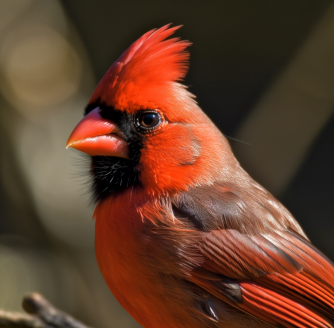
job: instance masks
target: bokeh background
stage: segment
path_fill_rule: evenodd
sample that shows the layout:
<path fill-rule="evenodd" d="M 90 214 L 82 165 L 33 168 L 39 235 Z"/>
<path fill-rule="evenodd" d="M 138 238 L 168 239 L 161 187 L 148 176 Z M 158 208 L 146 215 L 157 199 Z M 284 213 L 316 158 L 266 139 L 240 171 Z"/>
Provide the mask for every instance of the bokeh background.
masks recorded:
<path fill-rule="evenodd" d="M 199 104 L 228 137 L 237 156 L 246 170 L 284 203 L 300 222 L 315 245 L 334 260 L 334 2 L 327 0 L 235 0 L 177 1 L 49 0 L 0 0 L 0 295 L 0 308 L 19 311 L 22 295 L 29 291 L 39 291 L 58 307 L 94 327 L 134 328 L 139 327 L 118 304 L 109 291 L 97 267 L 94 254 L 94 223 L 91 219 L 93 210 L 86 193 L 87 160 L 73 151 L 65 150 L 65 143 L 72 129 L 81 118 L 85 106 L 96 84 L 113 61 L 136 39 L 149 29 L 169 23 L 185 25 L 176 35 L 192 41 L 190 70 L 185 82 L 197 97 Z"/>

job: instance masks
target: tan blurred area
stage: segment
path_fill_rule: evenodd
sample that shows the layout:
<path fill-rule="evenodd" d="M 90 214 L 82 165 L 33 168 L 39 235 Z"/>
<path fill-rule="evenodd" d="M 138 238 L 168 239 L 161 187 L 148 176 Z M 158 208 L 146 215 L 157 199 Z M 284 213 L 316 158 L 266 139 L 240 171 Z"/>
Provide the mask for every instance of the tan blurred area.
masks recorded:
<path fill-rule="evenodd" d="M 29 291 L 39 291 L 56 306 L 94 327 L 134 328 L 139 326 L 122 308 L 109 291 L 97 267 L 94 252 L 94 222 L 92 218 L 94 206 L 90 204 L 87 190 L 89 159 L 65 148 L 66 141 L 71 131 L 81 118 L 91 93 L 102 74 L 132 41 L 150 28 L 171 22 L 185 24 L 185 38 L 191 38 L 190 7 L 183 7 L 173 16 L 158 8 L 150 21 L 147 17 L 149 2 L 130 13 L 126 12 L 131 6 L 123 5 L 123 10 L 112 11 L 111 2 L 101 1 L 99 5 L 89 4 L 95 8 L 101 5 L 100 12 L 110 10 L 109 21 L 93 13 L 80 16 L 81 3 L 67 5 L 57 0 L 0 0 L 0 7 L 0 214 L 0 308 L 8 310 L 20 310 L 22 296 Z M 287 55 L 266 85 L 259 92 L 258 98 L 248 102 L 238 123 L 224 123 L 235 127 L 230 136 L 252 145 L 234 142 L 232 146 L 243 165 L 255 177 L 277 196 L 283 194 L 303 163 L 312 144 L 333 114 L 334 106 L 334 5 L 325 1 L 314 17 L 309 13 L 302 19 L 311 21 L 299 38 L 299 45 Z M 132 27 L 119 23 L 108 31 L 109 39 L 101 41 L 99 49 L 90 49 L 89 33 L 98 37 L 102 32 L 101 21 L 110 22 L 130 15 Z M 217 51 L 199 38 L 194 47 L 195 55 L 191 62 L 194 67 L 206 50 Z M 218 51 L 213 57 L 219 70 L 219 61 L 230 60 L 229 65 L 242 66 L 244 62 L 237 56 L 229 58 L 226 53 Z M 224 21 L 214 18 L 217 31 L 212 28 L 205 40 L 213 40 L 210 45 L 224 43 L 217 26 Z M 211 93 L 224 92 L 233 79 L 222 69 L 221 83 Z M 196 7 L 206 20 L 210 22 L 210 14 L 219 15 L 215 9 L 205 4 Z M 218 116 L 224 120 L 224 110 L 208 113 L 219 126 Z M 247 58 L 261 58 L 261 49 L 250 49 Z M 265 17 L 267 8 L 261 4 L 251 9 Z M 256 73 L 262 70 L 258 62 L 257 71 L 244 71 L 256 80 Z M 245 14 L 240 6 L 241 15 L 230 20 L 243 22 Z M 207 106 L 213 110 L 221 106 L 217 101 L 214 107 L 208 100 Z M 208 63 L 204 75 L 209 76 L 212 63 Z M 190 84 L 196 84 L 196 74 L 192 72 Z M 114 42 L 116 49 L 107 53 L 106 49 Z M 200 95 L 200 105 L 205 104 L 205 96 Z M 237 41 L 231 41 L 232 52 Z M 101 30 L 91 30 L 96 24 Z M 103 53 L 98 61 L 97 52 Z M 206 89 L 206 97 L 212 97 Z M 243 84 L 241 79 L 234 84 Z"/>
<path fill-rule="evenodd" d="M 0 2 L 0 71 L 1 165 L 0 169 L 2 197 L 0 247 L 0 307 L 9 310 L 19 310 L 23 294 L 32 291 L 38 291 L 60 308 L 78 317 L 87 324 L 97 327 L 133 327 L 137 326 L 112 296 L 97 268 L 94 252 L 94 223 L 92 219 L 93 208 L 85 191 L 89 165 L 89 160 L 65 150 L 65 145 L 70 132 L 82 117 L 83 110 L 96 83 L 84 46 L 59 2 L 55 0 L 16 0 Z M 77 165 L 78 160 L 83 164 Z"/>

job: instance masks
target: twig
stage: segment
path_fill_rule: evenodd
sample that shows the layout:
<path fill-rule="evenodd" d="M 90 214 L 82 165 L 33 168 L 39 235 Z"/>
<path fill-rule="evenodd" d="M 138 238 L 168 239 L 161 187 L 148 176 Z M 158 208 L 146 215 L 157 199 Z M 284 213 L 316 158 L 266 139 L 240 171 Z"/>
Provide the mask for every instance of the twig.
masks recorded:
<path fill-rule="evenodd" d="M 0 310 L 0 328 L 90 328 L 67 314 L 57 309 L 52 305 L 38 293 L 32 293 L 24 297 L 22 304 L 23 309 L 28 313 L 7 312 L 7 311 Z"/>

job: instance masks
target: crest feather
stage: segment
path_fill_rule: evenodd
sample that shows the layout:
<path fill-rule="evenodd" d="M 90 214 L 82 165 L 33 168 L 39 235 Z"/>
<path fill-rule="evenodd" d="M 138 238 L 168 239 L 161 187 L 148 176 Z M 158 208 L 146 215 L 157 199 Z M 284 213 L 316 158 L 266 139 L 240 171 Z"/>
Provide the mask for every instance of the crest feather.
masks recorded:
<path fill-rule="evenodd" d="M 121 110 L 128 109 L 130 105 L 137 107 L 133 110 L 147 106 L 147 102 L 152 101 L 154 97 L 150 97 L 155 91 L 163 89 L 172 83 L 177 84 L 186 74 L 188 67 L 189 53 L 185 50 L 191 43 L 187 41 L 182 41 L 178 38 L 166 39 L 182 26 L 170 27 L 169 23 L 159 29 L 152 30 L 146 33 L 131 45 L 108 70 L 96 88 L 91 98 L 89 103 L 93 103 L 98 101 Z"/>

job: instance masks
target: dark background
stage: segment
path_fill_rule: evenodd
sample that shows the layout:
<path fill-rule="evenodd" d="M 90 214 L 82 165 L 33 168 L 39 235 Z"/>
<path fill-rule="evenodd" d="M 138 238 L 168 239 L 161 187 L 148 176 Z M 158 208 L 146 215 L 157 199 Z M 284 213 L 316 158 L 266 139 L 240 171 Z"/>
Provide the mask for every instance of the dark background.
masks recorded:
<path fill-rule="evenodd" d="M 299 221 L 314 244 L 334 260 L 333 236 L 334 232 L 334 115 L 334 6 L 332 0 L 274 1 L 122 1 L 60 1 L 24 0 L 0 3 L 0 131 L 1 160 L 0 173 L 0 307 L 13 310 L 18 309 L 22 293 L 33 290 L 41 292 L 59 307 L 72 313 L 88 324 L 97 327 L 136 327 L 137 325 L 114 300 L 96 266 L 93 245 L 94 224 L 90 219 L 93 209 L 89 206 L 84 183 L 88 163 L 85 158 L 65 149 L 66 139 L 80 117 L 94 87 L 107 69 L 130 44 L 148 30 L 170 23 L 184 26 L 175 34 L 192 42 L 189 72 L 185 81 L 203 109 L 230 140 L 237 157 L 248 172 L 283 202 Z"/>

